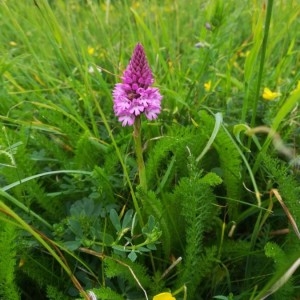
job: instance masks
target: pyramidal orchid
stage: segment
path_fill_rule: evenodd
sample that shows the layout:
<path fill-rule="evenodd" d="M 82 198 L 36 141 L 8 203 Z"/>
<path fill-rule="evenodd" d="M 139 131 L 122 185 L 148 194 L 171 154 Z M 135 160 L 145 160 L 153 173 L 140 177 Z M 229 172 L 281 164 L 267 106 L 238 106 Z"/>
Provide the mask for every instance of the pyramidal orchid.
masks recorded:
<path fill-rule="evenodd" d="M 122 77 L 122 83 L 117 83 L 114 88 L 113 92 L 114 110 L 115 114 L 120 122 L 122 122 L 122 126 L 129 126 L 133 125 L 137 117 L 143 114 L 150 120 L 156 119 L 161 110 L 161 104 L 162 96 L 157 88 L 151 87 L 154 81 L 154 79 L 147 60 L 143 46 L 139 42 L 135 48 L 130 61 Z"/>

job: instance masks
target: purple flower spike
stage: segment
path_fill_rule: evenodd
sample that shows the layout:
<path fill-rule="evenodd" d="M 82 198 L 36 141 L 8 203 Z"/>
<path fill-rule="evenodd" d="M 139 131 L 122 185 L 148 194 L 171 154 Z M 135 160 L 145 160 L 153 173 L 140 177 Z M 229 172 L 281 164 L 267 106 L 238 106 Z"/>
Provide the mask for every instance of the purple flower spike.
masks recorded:
<path fill-rule="evenodd" d="M 149 87 L 153 84 L 154 79 L 151 71 L 142 45 L 138 43 L 135 48 L 129 64 L 123 74 L 122 79 L 122 83 L 117 83 L 114 88 L 113 92 L 114 110 L 115 114 L 120 122 L 122 122 L 122 126 L 133 125 L 136 117 L 144 113 L 147 119 L 151 120 L 156 119 L 161 110 L 161 102 L 162 96 L 157 88 Z"/>

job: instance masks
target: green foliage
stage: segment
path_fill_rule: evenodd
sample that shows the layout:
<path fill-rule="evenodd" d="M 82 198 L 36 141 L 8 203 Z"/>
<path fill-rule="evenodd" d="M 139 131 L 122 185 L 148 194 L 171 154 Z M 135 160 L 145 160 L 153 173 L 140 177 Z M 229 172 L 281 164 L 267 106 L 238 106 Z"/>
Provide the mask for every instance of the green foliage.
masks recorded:
<path fill-rule="evenodd" d="M 25 245 L 28 247 L 25 248 L 27 252 L 22 254 L 22 259 L 24 263 L 19 273 L 20 279 L 20 284 L 23 294 L 30 293 L 31 290 L 37 297 L 41 297 L 41 295 L 45 294 L 44 290 L 48 285 L 52 285 L 57 287 L 58 289 L 65 288 L 69 285 L 65 285 L 64 281 L 67 277 L 63 274 L 55 273 L 52 271 L 55 269 L 61 270 L 54 260 L 48 260 L 46 255 L 44 255 L 39 252 L 34 251 L 34 247 L 38 246 L 36 244 L 32 245 Z"/>
<path fill-rule="evenodd" d="M 52 286 L 48 285 L 50 286 L 47 286 L 47 298 L 50 300 L 62 300 L 66 299 L 66 295 L 57 289 L 56 287 Z"/>
<path fill-rule="evenodd" d="M 186 283 L 189 293 L 193 298 L 196 293 L 196 289 L 205 275 L 201 272 L 203 264 L 203 260 L 199 259 L 204 249 L 203 244 L 204 234 L 212 229 L 212 223 L 217 214 L 218 210 L 214 207 L 215 203 L 215 197 L 212 191 L 212 187 L 221 183 L 221 179 L 216 174 L 210 173 L 201 178 L 201 172 L 197 171 L 195 164 L 194 158 L 190 156 L 190 163 L 189 167 L 190 171 L 190 176 L 187 178 L 182 178 L 174 193 L 176 203 L 181 209 L 181 213 L 184 219 L 185 224 L 178 224 L 179 226 L 183 226 L 185 229 L 185 237 L 186 241 L 184 259 L 184 267 L 179 280 L 180 284 Z M 207 261 L 213 250 L 207 254 Z"/>
<path fill-rule="evenodd" d="M 161 200 L 157 198 L 156 194 L 152 191 L 144 191 L 140 188 L 138 188 L 138 192 L 137 196 L 141 201 L 145 210 L 149 214 L 153 215 L 159 222 L 161 230 L 160 234 L 162 234 L 161 240 L 164 240 L 162 245 L 164 253 L 167 258 L 169 254 L 170 256 L 172 239 L 174 238 L 172 235 L 172 225 L 168 219 L 168 206 L 164 206 Z"/>
<path fill-rule="evenodd" d="M 275 269 L 278 273 L 282 273 L 286 268 L 289 264 L 291 260 L 287 257 L 285 253 L 277 244 L 273 242 L 270 242 L 265 245 L 265 255 L 273 260 L 275 264 Z M 284 286 L 284 287 L 277 292 L 274 296 L 274 299 L 287 299 L 292 297 L 293 293 L 293 287 L 292 280 L 289 280 Z"/>
<path fill-rule="evenodd" d="M 213 146 L 216 150 L 218 155 L 219 164 L 219 168 L 226 190 L 226 197 L 229 199 L 228 204 L 228 212 L 230 220 L 236 220 L 238 216 L 238 204 L 229 200 L 236 200 L 240 199 L 242 191 L 241 177 L 242 165 L 241 157 L 236 147 L 232 141 L 231 137 L 221 128 L 218 133 L 214 142 Z M 206 127 L 205 129 L 206 133 L 213 124 L 213 120 L 205 111 L 201 111 L 200 114 L 201 123 Z"/>
<path fill-rule="evenodd" d="M 290 212 L 295 220 L 298 226 L 300 226 L 300 217 L 299 202 L 300 190 L 299 183 L 292 174 L 293 171 L 290 166 L 287 165 L 277 159 L 272 158 L 271 156 L 265 155 L 263 159 L 263 163 L 266 169 L 268 177 L 269 183 L 273 188 L 277 188 L 282 197 L 285 204 L 288 208 Z"/>
<path fill-rule="evenodd" d="M 76 147 L 74 161 L 78 167 L 79 169 L 83 169 L 92 170 L 94 169 L 95 164 L 99 164 L 101 161 L 101 156 L 103 156 L 106 146 L 99 143 L 91 136 L 89 132 L 87 132 L 81 136 L 78 140 Z"/>
<path fill-rule="evenodd" d="M 292 175 L 290 166 L 283 164 L 283 162 L 266 155 L 263 158 L 264 165 L 267 171 L 269 183 L 273 188 L 277 188 L 282 198 L 284 203 L 295 222 L 297 227 L 299 228 L 300 222 L 299 223 L 300 217 L 298 204 L 300 192 L 299 184 Z M 275 264 L 275 273 L 272 282 L 273 282 L 281 276 L 294 260 L 299 257 L 300 245 L 294 241 L 295 237 L 292 226 L 289 226 L 291 233 L 286 240 L 282 248 L 278 245 L 274 243 L 268 243 L 265 247 L 266 256 L 272 258 Z M 292 297 L 294 292 L 293 281 L 293 276 L 275 295 L 275 299 L 282 299 L 282 297 Z M 277 224 L 286 224 L 286 214 L 278 213 Z M 282 207 L 279 206 L 278 210 L 283 211 Z"/>
<path fill-rule="evenodd" d="M 122 291 L 122 293 L 137 293 L 136 298 L 143 297 L 143 293 L 141 289 L 141 285 L 145 289 L 151 289 L 151 279 L 146 270 L 145 267 L 135 262 L 134 264 L 131 260 L 127 259 L 117 258 L 119 259 L 110 259 L 108 258 L 104 260 L 105 274 L 109 279 L 118 278 L 117 283 L 119 287 Z"/>
<path fill-rule="evenodd" d="M 0 223 L 1 227 L 0 238 L 0 291 L 0 298 L 2 299 L 15 300 L 20 299 L 20 292 L 17 285 L 16 278 L 16 271 L 17 260 L 16 256 L 17 250 L 17 246 L 18 232 L 13 224 L 1 220 Z"/>
<path fill-rule="evenodd" d="M 194 149 L 196 148 L 201 149 L 201 145 L 204 145 L 205 142 L 200 134 L 198 137 L 195 128 L 187 127 L 173 126 L 168 134 L 160 139 L 155 145 L 148 155 L 146 173 L 147 171 L 147 179 L 150 185 L 153 190 L 157 189 L 159 191 L 163 190 L 164 186 L 168 186 L 174 183 L 175 178 L 187 174 L 187 158 L 188 154 L 187 147 Z M 176 164 L 172 161 L 176 159 Z M 158 179 L 163 178 L 162 182 Z M 195 139 L 196 135 L 198 139 Z"/>
<path fill-rule="evenodd" d="M 276 2 L 271 0 L 262 5 L 260 1 L 240 0 L 238 6 L 234 0 L 200 1 L 171 0 L 157 1 L 51 1 L 37 0 L 31 1 L 1 1 L 0 66 L 0 184 L 2 197 L 10 208 L 1 205 L 0 262 L 0 299 L 76 299 L 90 290 L 100 299 L 143 299 L 170 289 L 179 299 L 186 286 L 188 299 L 259 299 L 269 292 L 276 299 L 296 299 L 299 277 L 298 269 L 278 291 L 287 271 L 299 257 L 300 247 L 295 227 L 289 225 L 288 211 L 299 227 L 299 106 L 299 54 L 297 41 L 300 37 L 298 0 Z M 140 181 L 132 128 L 122 127 L 113 114 L 112 89 L 128 63 L 132 49 L 138 41 L 144 45 L 155 80 L 163 96 L 162 111 L 157 120 L 142 120 L 142 142 L 147 184 Z M 251 121 L 251 127 L 272 127 L 280 136 L 284 144 L 293 150 L 287 158 L 273 151 L 271 136 L 239 137 L 239 145 L 231 134 L 233 127 L 245 128 Z M 266 101 L 262 96 L 264 86 L 282 94 L 276 100 Z M 286 206 L 284 210 L 270 191 L 276 188 Z M 277 234 L 288 227 L 290 231 L 286 236 Z"/>
<path fill-rule="evenodd" d="M 28 136 L 29 132 L 25 128 L 21 133 L 21 138 L 11 154 L 15 162 L 15 168 L 6 168 L 6 172 L 2 172 L 3 180 L 10 183 L 18 181 L 22 178 L 25 178 L 32 175 L 37 173 L 38 168 L 31 160 L 30 154 L 27 150 L 30 146 L 28 143 Z M 14 189 L 14 193 L 18 198 L 22 198 L 24 203 L 29 206 L 35 201 L 40 205 L 47 210 L 52 211 L 53 205 L 52 207 L 46 199 L 44 191 L 41 185 L 36 182 L 30 182 L 26 184 L 26 187 L 19 185 Z M 34 197 L 28 197 L 28 194 L 32 195 Z M 6 142 L 10 144 L 10 140 Z M 10 136 L 7 137 L 10 138 Z"/>

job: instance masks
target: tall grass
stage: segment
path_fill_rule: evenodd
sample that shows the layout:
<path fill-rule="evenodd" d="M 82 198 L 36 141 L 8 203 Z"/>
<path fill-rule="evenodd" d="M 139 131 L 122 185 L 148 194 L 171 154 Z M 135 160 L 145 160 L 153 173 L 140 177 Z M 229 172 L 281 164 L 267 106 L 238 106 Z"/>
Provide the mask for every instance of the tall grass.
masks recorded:
<path fill-rule="evenodd" d="M 89 299 L 92 292 L 98 299 L 149 299 L 163 292 L 170 292 L 178 299 L 266 299 L 296 299 L 299 294 L 299 144 L 300 55 L 299 50 L 299 1 L 269 1 L 239 0 L 192 1 L 150 1 L 42 0 L 28 1 L 0 0 L 0 70 L 1 74 L 0 85 L 0 222 L 4 232 L 0 234 L 0 297 L 8 299 Z M 139 185 L 135 146 L 131 127 L 122 127 L 113 113 L 112 88 L 119 81 L 137 42 L 142 42 L 155 77 L 155 85 L 163 93 L 162 111 L 158 119 L 151 122 L 143 118 L 141 126 L 143 155 L 145 161 L 147 185 Z M 278 96 L 268 100 L 263 96 L 264 88 L 268 88 Z"/>

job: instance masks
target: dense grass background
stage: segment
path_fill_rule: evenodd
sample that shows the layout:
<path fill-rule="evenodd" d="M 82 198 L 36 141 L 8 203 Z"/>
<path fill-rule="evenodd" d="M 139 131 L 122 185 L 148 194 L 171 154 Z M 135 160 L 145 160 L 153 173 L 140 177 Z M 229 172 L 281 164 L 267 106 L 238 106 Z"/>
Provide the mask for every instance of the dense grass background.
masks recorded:
<path fill-rule="evenodd" d="M 300 251 L 298 226 L 300 218 L 299 162 L 300 36 L 300 0 L 258 1 L 254 0 L 174 1 L 49 1 L 40 0 L 32 1 L 0 0 L 0 120 L 1 124 L 0 145 L 0 227 L 0 296 L 4 299 L 88 299 L 87 291 L 92 291 L 100 299 L 144 299 L 169 290 L 179 299 L 299 299 L 299 255 Z M 138 41 L 142 43 L 156 79 L 155 84 L 164 96 L 162 113 L 154 123 L 143 120 L 142 135 L 149 191 L 139 188 L 131 127 L 122 128 L 113 113 L 111 90 L 122 74 Z M 264 87 L 279 94 L 271 100 L 263 99 Z M 167 274 L 163 274 L 178 257 L 184 258 Z"/>

